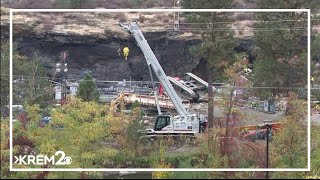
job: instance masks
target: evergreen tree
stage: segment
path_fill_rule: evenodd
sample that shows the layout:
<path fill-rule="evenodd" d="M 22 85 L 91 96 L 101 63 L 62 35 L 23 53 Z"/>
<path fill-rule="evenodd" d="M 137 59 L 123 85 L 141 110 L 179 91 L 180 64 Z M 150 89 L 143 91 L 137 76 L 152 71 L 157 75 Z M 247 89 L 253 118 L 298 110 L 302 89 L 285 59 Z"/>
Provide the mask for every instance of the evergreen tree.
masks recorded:
<path fill-rule="evenodd" d="M 76 97 L 83 99 L 85 101 L 98 101 L 99 99 L 99 93 L 96 86 L 95 81 L 93 81 L 92 77 L 89 72 L 85 72 L 84 75 L 83 79 L 80 81 L 79 86 Z"/>
<path fill-rule="evenodd" d="M 314 80 L 314 84 L 316 84 L 320 85 L 320 33 L 318 33 L 314 32 L 314 35 L 312 39 L 311 50 L 311 61 L 312 59 L 311 67 L 311 75 L 315 78 Z"/>
<path fill-rule="evenodd" d="M 76 9 L 76 8 L 80 9 L 83 8 L 83 5 L 88 4 L 89 4 L 91 0 L 55 0 L 55 3 L 58 7 L 63 8 L 72 8 Z"/>
<path fill-rule="evenodd" d="M 202 12 L 200 13 L 186 13 L 187 18 L 188 22 L 195 22 L 197 27 L 193 27 L 201 30 L 202 38 L 202 43 L 199 45 L 191 49 L 192 53 L 196 58 L 204 60 L 206 63 L 208 86 L 208 95 L 209 99 L 208 114 L 208 118 L 209 128 L 213 128 L 213 121 L 214 117 L 213 112 L 213 98 L 212 85 L 213 81 L 220 81 L 223 79 L 223 75 L 224 69 L 233 63 L 234 57 L 234 52 L 233 50 L 235 46 L 234 32 L 230 30 L 232 24 L 224 23 L 218 23 L 223 22 L 230 21 L 230 13 L 214 12 L 206 13 L 208 12 Z M 186 0 L 181 2 L 184 9 L 185 8 L 194 9 L 192 8 L 221 9 L 228 8 L 232 7 L 232 0 L 220 0 L 216 1 L 204 0 L 194 1 L 190 0 Z"/>
<path fill-rule="evenodd" d="M 253 84 L 257 87 L 274 87 L 272 88 L 259 88 L 258 92 L 260 96 L 266 98 L 285 93 L 287 95 L 292 91 L 296 91 L 300 88 L 305 88 L 307 83 L 307 35 L 308 31 L 307 26 L 307 13 L 293 12 L 277 12 L 275 13 L 256 13 L 255 20 L 258 21 L 254 24 L 254 28 L 259 29 L 254 32 L 257 47 L 256 51 L 257 59 L 254 63 L 254 79 Z M 273 8 L 284 9 L 296 9 L 301 7 L 310 8 L 314 5 L 319 6 L 314 3 L 317 1 L 291 0 L 285 0 L 281 1 L 273 0 L 259 0 L 257 3 L 257 8 L 266 9 Z"/>
<path fill-rule="evenodd" d="M 312 60 L 311 65 L 311 77 L 313 78 L 313 82 L 312 80 L 311 85 L 313 89 L 311 89 L 311 94 L 314 100 L 320 100 L 320 90 L 317 88 L 320 88 L 320 34 L 316 32 L 312 40 L 311 49 L 311 56 Z"/>

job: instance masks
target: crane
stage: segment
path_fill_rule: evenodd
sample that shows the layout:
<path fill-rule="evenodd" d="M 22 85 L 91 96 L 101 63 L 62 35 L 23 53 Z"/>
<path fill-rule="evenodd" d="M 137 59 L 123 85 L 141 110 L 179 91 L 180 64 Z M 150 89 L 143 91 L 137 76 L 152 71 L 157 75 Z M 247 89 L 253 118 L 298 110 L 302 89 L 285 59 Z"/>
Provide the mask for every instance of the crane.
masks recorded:
<path fill-rule="evenodd" d="M 126 24 L 121 22 L 119 24 L 122 29 L 128 31 L 130 35 L 132 35 L 143 53 L 146 60 L 147 64 L 153 71 L 164 88 L 167 94 L 171 100 L 176 110 L 179 115 L 175 116 L 167 115 L 158 115 L 153 129 L 148 129 L 147 134 L 151 136 L 170 135 L 194 135 L 198 133 L 203 131 L 206 125 L 206 120 L 204 115 L 198 114 L 193 114 L 188 112 L 181 99 L 177 94 L 164 71 L 158 61 L 155 55 L 150 47 L 141 30 L 136 20 L 131 23 Z"/>

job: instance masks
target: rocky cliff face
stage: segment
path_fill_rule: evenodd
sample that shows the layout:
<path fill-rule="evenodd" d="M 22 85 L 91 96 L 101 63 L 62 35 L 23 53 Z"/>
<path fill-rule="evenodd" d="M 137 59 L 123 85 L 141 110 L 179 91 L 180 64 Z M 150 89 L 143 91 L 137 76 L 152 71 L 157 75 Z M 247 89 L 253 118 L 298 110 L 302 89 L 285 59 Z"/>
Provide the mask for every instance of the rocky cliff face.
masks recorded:
<path fill-rule="evenodd" d="M 57 21 L 54 14 L 47 15 L 41 14 L 32 15 L 19 15 L 15 16 L 14 32 L 14 40 L 20 53 L 31 58 L 36 51 L 46 68 L 49 76 L 54 76 L 55 72 L 55 64 L 61 61 L 61 53 L 68 50 L 68 78 L 77 80 L 81 79 L 83 72 L 88 70 L 91 71 L 94 78 L 107 81 L 127 79 L 138 80 L 150 80 L 148 68 L 142 52 L 136 44 L 134 38 L 129 36 L 118 27 L 114 19 L 101 20 L 97 21 L 91 25 L 77 24 L 79 19 L 79 14 L 66 14 L 60 15 L 61 22 Z M 199 44 L 201 41 L 198 34 L 182 32 L 176 32 L 164 31 L 152 29 L 151 23 L 147 24 L 142 24 L 144 35 L 167 75 L 172 76 L 184 76 L 185 73 L 192 72 L 204 79 L 206 79 L 205 65 L 203 61 L 193 58 L 189 51 L 190 47 Z M 1 20 L 1 39 L 9 39 L 9 27 L 8 18 L 5 20 Z M 240 44 L 235 50 L 240 51 L 250 51 L 253 43 L 252 38 Z M 130 52 L 127 62 L 123 56 L 118 55 L 118 49 L 129 45 Z M 82 19 L 86 18 L 91 20 L 97 18 L 91 14 L 83 14 Z M 64 21 L 68 19 L 69 25 Z M 56 20 L 51 23 L 52 19 Z"/>
<path fill-rule="evenodd" d="M 79 36 L 53 33 L 47 33 L 40 36 L 35 34 L 25 34 L 15 34 L 14 39 L 18 46 L 18 51 L 27 56 L 32 57 L 33 53 L 37 51 L 43 63 L 48 70 L 48 75 L 53 76 L 55 69 L 55 64 L 61 60 L 61 52 L 67 50 L 68 52 L 68 66 L 69 78 L 80 79 L 84 71 L 89 70 L 96 79 L 103 80 L 120 80 L 124 79 L 141 80 L 149 80 L 149 73 L 147 65 L 142 52 L 137 46 L 133 37 L 129 38 L 123 38 L 115 36 L 107 38 L 103 38 L 88 36 Z M 189 52 L 189 48 L 197 44 L 201 41 L 197 39 L 177 39 L 174 34 L 169 34 L 166 32 L 151 32 L 144 34 L 147 40 L 167 75 L 174 76 L 183 76 L 185 73 L 193 71 L 197 68 L 199 61 L 193 58 Z M 118 51 L 119 47 L 123 48 L 125 46 L 129 46 L 130 52 L 127 62 L 123 56 L 119 56 Z"/>

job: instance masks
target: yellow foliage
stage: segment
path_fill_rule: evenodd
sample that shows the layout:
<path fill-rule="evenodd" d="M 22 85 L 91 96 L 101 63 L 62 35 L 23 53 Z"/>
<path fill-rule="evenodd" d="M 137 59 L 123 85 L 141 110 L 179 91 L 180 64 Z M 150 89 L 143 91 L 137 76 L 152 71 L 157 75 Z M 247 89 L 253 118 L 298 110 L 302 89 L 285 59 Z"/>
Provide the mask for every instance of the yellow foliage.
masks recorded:
<path fill-rule="evenodd" d="M 172 172 L 168 171 L 154 171 L 152 174 L 152 179 L 169 179 L 172 174 Z M 154 167 L 155 168 L 162 168 L 166 169 L 171 168 L 171 166 L 163 162 L 159 164 Z"/>
<path fill-rule="evenodd" d="M 30 122 L 31 123 L 35 123 L 35 124 L 39 123 L 40 119 L 41 119 L 40 110 L 40 106 L 37 104 L 33 105 L 26 105 L 26 110 L 28 118 Z"/>
<path fill-rule="evenodd" d="M 122 132 L 123 131 L 124 123 L 125 122 L 123 122 L 121 117 L 113 116 L 112 114 L 108 114 L 107 117 L 107 122 L 109 126 L 109 130 L 111 134 L 118 134 Z"/>
<path fill-rule="evenodd" d="M 99 150 L 99 155 L 100 153 L 102 157 L 106 158 L 110 158 L 116 156 L 118 152 L 116 149 L 108 148 L 104 148 Z"/>
<path fill-rule="evenodd" d="M 163 141 L 160 141 L 160 145 L 159 150 L 160 161 L 156 163 L 153 166 L 153 168 L 157 168 L 166 169 L 171 168 L 171 165 L 166 163 L 164 157 L 165 157 L 166 149 L 166 148 Z M 172 172 L 168 171 L 156 171 L 152 173 L 152 178 L 155 179 L 168 179 L 172 174 Z"/>
<path fill-rule="evenodd" d="M 1 150 L 3 150 L 8 147 L 7 146 L 9 139 L 9 120 L 7 119 L 3 119 L 5 120 L 0 120 L 2 121 L 1 124 Z"/>
<path fill-rule="evenodd" d="M 320 179 L 320 176 L 314 175 L 316 176 L 307 176 L 306 179 Z"/>

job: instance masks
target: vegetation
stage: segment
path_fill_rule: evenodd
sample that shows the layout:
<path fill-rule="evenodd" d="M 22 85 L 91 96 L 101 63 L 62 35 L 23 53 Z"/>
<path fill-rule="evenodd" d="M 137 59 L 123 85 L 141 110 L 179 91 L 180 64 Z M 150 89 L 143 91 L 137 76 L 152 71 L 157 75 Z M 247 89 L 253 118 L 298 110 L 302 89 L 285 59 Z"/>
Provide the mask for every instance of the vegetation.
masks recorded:
<path fill-rule="evenodd" d="M 85 101 L 96 101 L 96 103 L 99 99 L 99 93 L 97 89 L 96 85 L 89 72 L 85 72 L 82 80 L 80 80 L 79 87 L 77 93 L 77 97 L 78 97 Z"/>
<path fill-rule="evenodd" d="M 79 8 L 77 9 L 81 8 L 80 9 L 84 7 L 87 3 L 90 3 L 90 0 L 66 0 L 68 1 L 62 0 L 57 0 L 54 2 L 58 7 L 67 8 L 76 8 L 74 9 Z"/>
<path fill-rule="evenodd" d="M 47 73 L 44 67 L 41 63 L 37 52 L 36 51 L 31 59 L 24 56 L 20 55 L 16 49 L 16 45 L 13 45 L 13 104 L 20 105 L 25 103 L 32 104 L 40 104 L 41 108 L 45 108 L 51 104 L 52 104 L 53 94 L 53 89 L 49 81 L 49 77 L 46 77 Z M 8 110 L 5 106 L 9 104 L 9 64 L 10 60 L 9 53 L 9 42 L 3 42 L 1 46 L 1 113 L 2 117 L 8 116 Z"/>
<path fill-rule="evenodd" d="M 213 127 L 214 116 L 212 112 L 214 108 L 213 105 L 213 99 L 212 84 L 214 80 L 221 81 L 223 78 L 223 73 L 224 69 L 230 65 L 233 61 L 234 55 L 233 50 L 235 46 L 234 31 L 215 31 L 216 28 L 226 29 L 230 28 L 230 24 L 219 23 L 215 23 L 216 21 L 220 22 L 229 21 L 230 19 L 227 14 L 214 12 L 212 13 L 189 13 L 186 15 L 189 22 L 193 22 L 200 23 L 200 28 L 205 28 L 202 32 L 202 43 L 199 45 L 192 48 L 191 51 L 195 58 L 203 59 L 206 63 L 206 69 L 208 77 L 208 95 L 209 99 L 208 106 L 208 118 L 209 128 Z M 197 8 L 201 8 L 205 7 L 210 9 L 231 7 L 231 1 L 211 1 L 207 0 L 195 1 L 187 0 L 183 2 L 182 6 L 187 9 Z"/>
<path fill-rule="evenodd" d="M 262 21 L 255 24 L 255 28 L 267 27 L 271 27 L 275 29 L 274 31 L 262 32 L 264 31 L 256 31 L 255 35 L 257 43 L 257 59 L 254 63 L 254 86 L 261 87 L 272 87 L 274 88 L 263 89 L 259 92 L 263 98 L 272 97 L 284 93 L 288 93 L 299 87 L 305 87 L 307 83 L 307 44 L 305 38 L 307 35 L 307 29 L 303 30 L 304 29 L 299 30 L 295 27 L 306 27 L 307 23 L 305 20 L 307 17 L 305 13 L 271 13 L 267 15 L 262 13 L 257 15 L 256 19 Z M 296 21 L 282 22 L 283 19 L 292 19 Z M 264 22 L 271 19 L 279 21 L 279 22 Z M 288 31 L 285 31 L 281 28 L 288 28 Z M 269 78 L 271 77 L 277 77 L 275 78 Z"/>
<path fill-rule="evenodd" d="M 311 65 L 311 77 L 315 80 L 311 82 L 311 84 L 312 88 L 320 88 L 319 84 L 320 84 L 320 45 L 320 33 L 318 33 L 313 36 L 311 48 L 311 56 L 312 60 Z M 313 100 L 319 100 L 320 98 L 320 93 L 319 89 L 312 89 L 310 93 L 314 96 Z"/>
<path fill-rule="evenodd" d="M 305 114 L 307 114 L 306 109 L 304 108 L 307 104 L 303 101 L 299 100 L 295 95 L 291 94 L 289 103 L 296 107 L 296 108 L 289 112 L 289 115 L 285 117 L 286 118 L 281 122 L 285 122 L 285 127 L 272 138 L 272 145 L 270 154 L 271 160 L 271 165 L 276 168 L 280 167 L 287 168 L 307 168 L 307 144 L 304 142 L 307 142 L 307 123 L 305 118 Z M 281 177 L 286 173 L 280 172 L 274 172 L 272 175 L 273 178 L 279 178 Z M 295 178 L 302 178 L 306 175 L 303 173 L 296 173 Z"/>
<path fill-rule="evenodd" d="M 135 122 L 141 122 L 140 107 L 134 109 L 131 118 L 123 114 L 119 115 L 119 117 L 115 117 L 108 111 L 106 106 L 100 105 L 94 102 L 83 102 L 78 99 L 72 99 L 69 103 L 61 107 L 51 109 L 51 113 L 52 119 L 48 125 L 43 126 L 40 122 L 41 114 L 39 105 L 26 106 L 26 114 L 20 117 L 18 122 L 14 123 L 13 135 L 14 133 L 14 155 L 21 155 L 33 152 L 44 155 L 52 156 L 56 151 L 61 150 L 72 158 L 72 164 L 63 166 L 66 168 L 93 168 L 109 166 L 113 167 L 121 163 L 125 164 L 128 160 L 124 154 L 130 155 L 130 149 L 135 149 L 131 152 L 138 154 L 138 146 L 141 150 L 141 145 L 137 143 L 132 143 L 136 137 L 137 132 L 132 130 L 139 130 L 132 124 Z M 2 167 L 9 167 L 8 162 L 9 151 L 8 120 L 1 120 L 1 139 L 3 143 L 1 145 L 1 163 Z M 62 176 L 65 178 L 70 177 L 74 178 L 89 177 L 87 173 L 76 173 L 72 174 L 67 173 Z M 2 177 L 13 178 L 21 173 L 9 173 L 7 168 L 1 170 Z M 47 173 L 42 177 L 53 178 L 61 177 L 62 173 Z M 32 173 L 24 177 L 39 177 L 41 173 Z M 55 165 L 46 165 L 41 168 L 48 168 L 55 167 Z M 121 131 L 127 135 L 122 139 Z M 14 167 L 19 168 L 25 168 L 15 164 Z M 115 139 L 116 145 L 111 145 Z M 128 119 L 132 119 L 132 122 L 127 122 Z M 122 148 L 116 148 L 119 144 Z"/>
<path fill-rule="evenodd" d="M 7 106 L 9 103 L 9 64 L 9 43 L 2 42 L 1 49 L 1 74 L 0 78 L 1 92 L 1 116 L 7 116 L 8 114 L 9 113 L 5 112 L 6 108 L 6 104 Z"/>
<path fill-rule="evenodd" d="M 291 91 L 297 92 L 306 90 L 307 78 L 307 29 L 297 28 L 298 27 L 306 27 L 307 23 L 307 13 L 269 13 L 267 14 L 261 13 L 256 15 L 255 19 L 260 21 L 254 24 L 256 28 L 263 27 L 274 28 L 274 30 L 265 32 L 261 31 L 256 31 L 255 36 L 257 40 L 257 48 L 255 53 L 257 54 L 257 60 L 254 64 L 254 82 L 255 86 L 276 87 L 274 88 L 259 90 L 259 95 L 265 98 L 274 96 L 286 92 L 287 94 Z M 310 8 L 313 15 L 312 25 L 320 24 L 317 20 L 317 12 L 320 7 L 318 1 L 315 0 L 307 1 L 300 0 L 290 1 L 285 0 L 280 3 L 275 0 L 266 1 L 260 0 L 256 2 L 258 8 L 290 8 L 295 9 L 298 7 Z M 319 61 L 317 46 L 319 33 L 316 31 L 312 31 L 312 48 L 312 67 L 313 71 L 312 75 L 317 79 L 318 71 L 316 65 Z M 281 28 L 288 28 L 288 31 L 281 30 Z M 274 21 L 267 21 L 271 19 Z"/>

